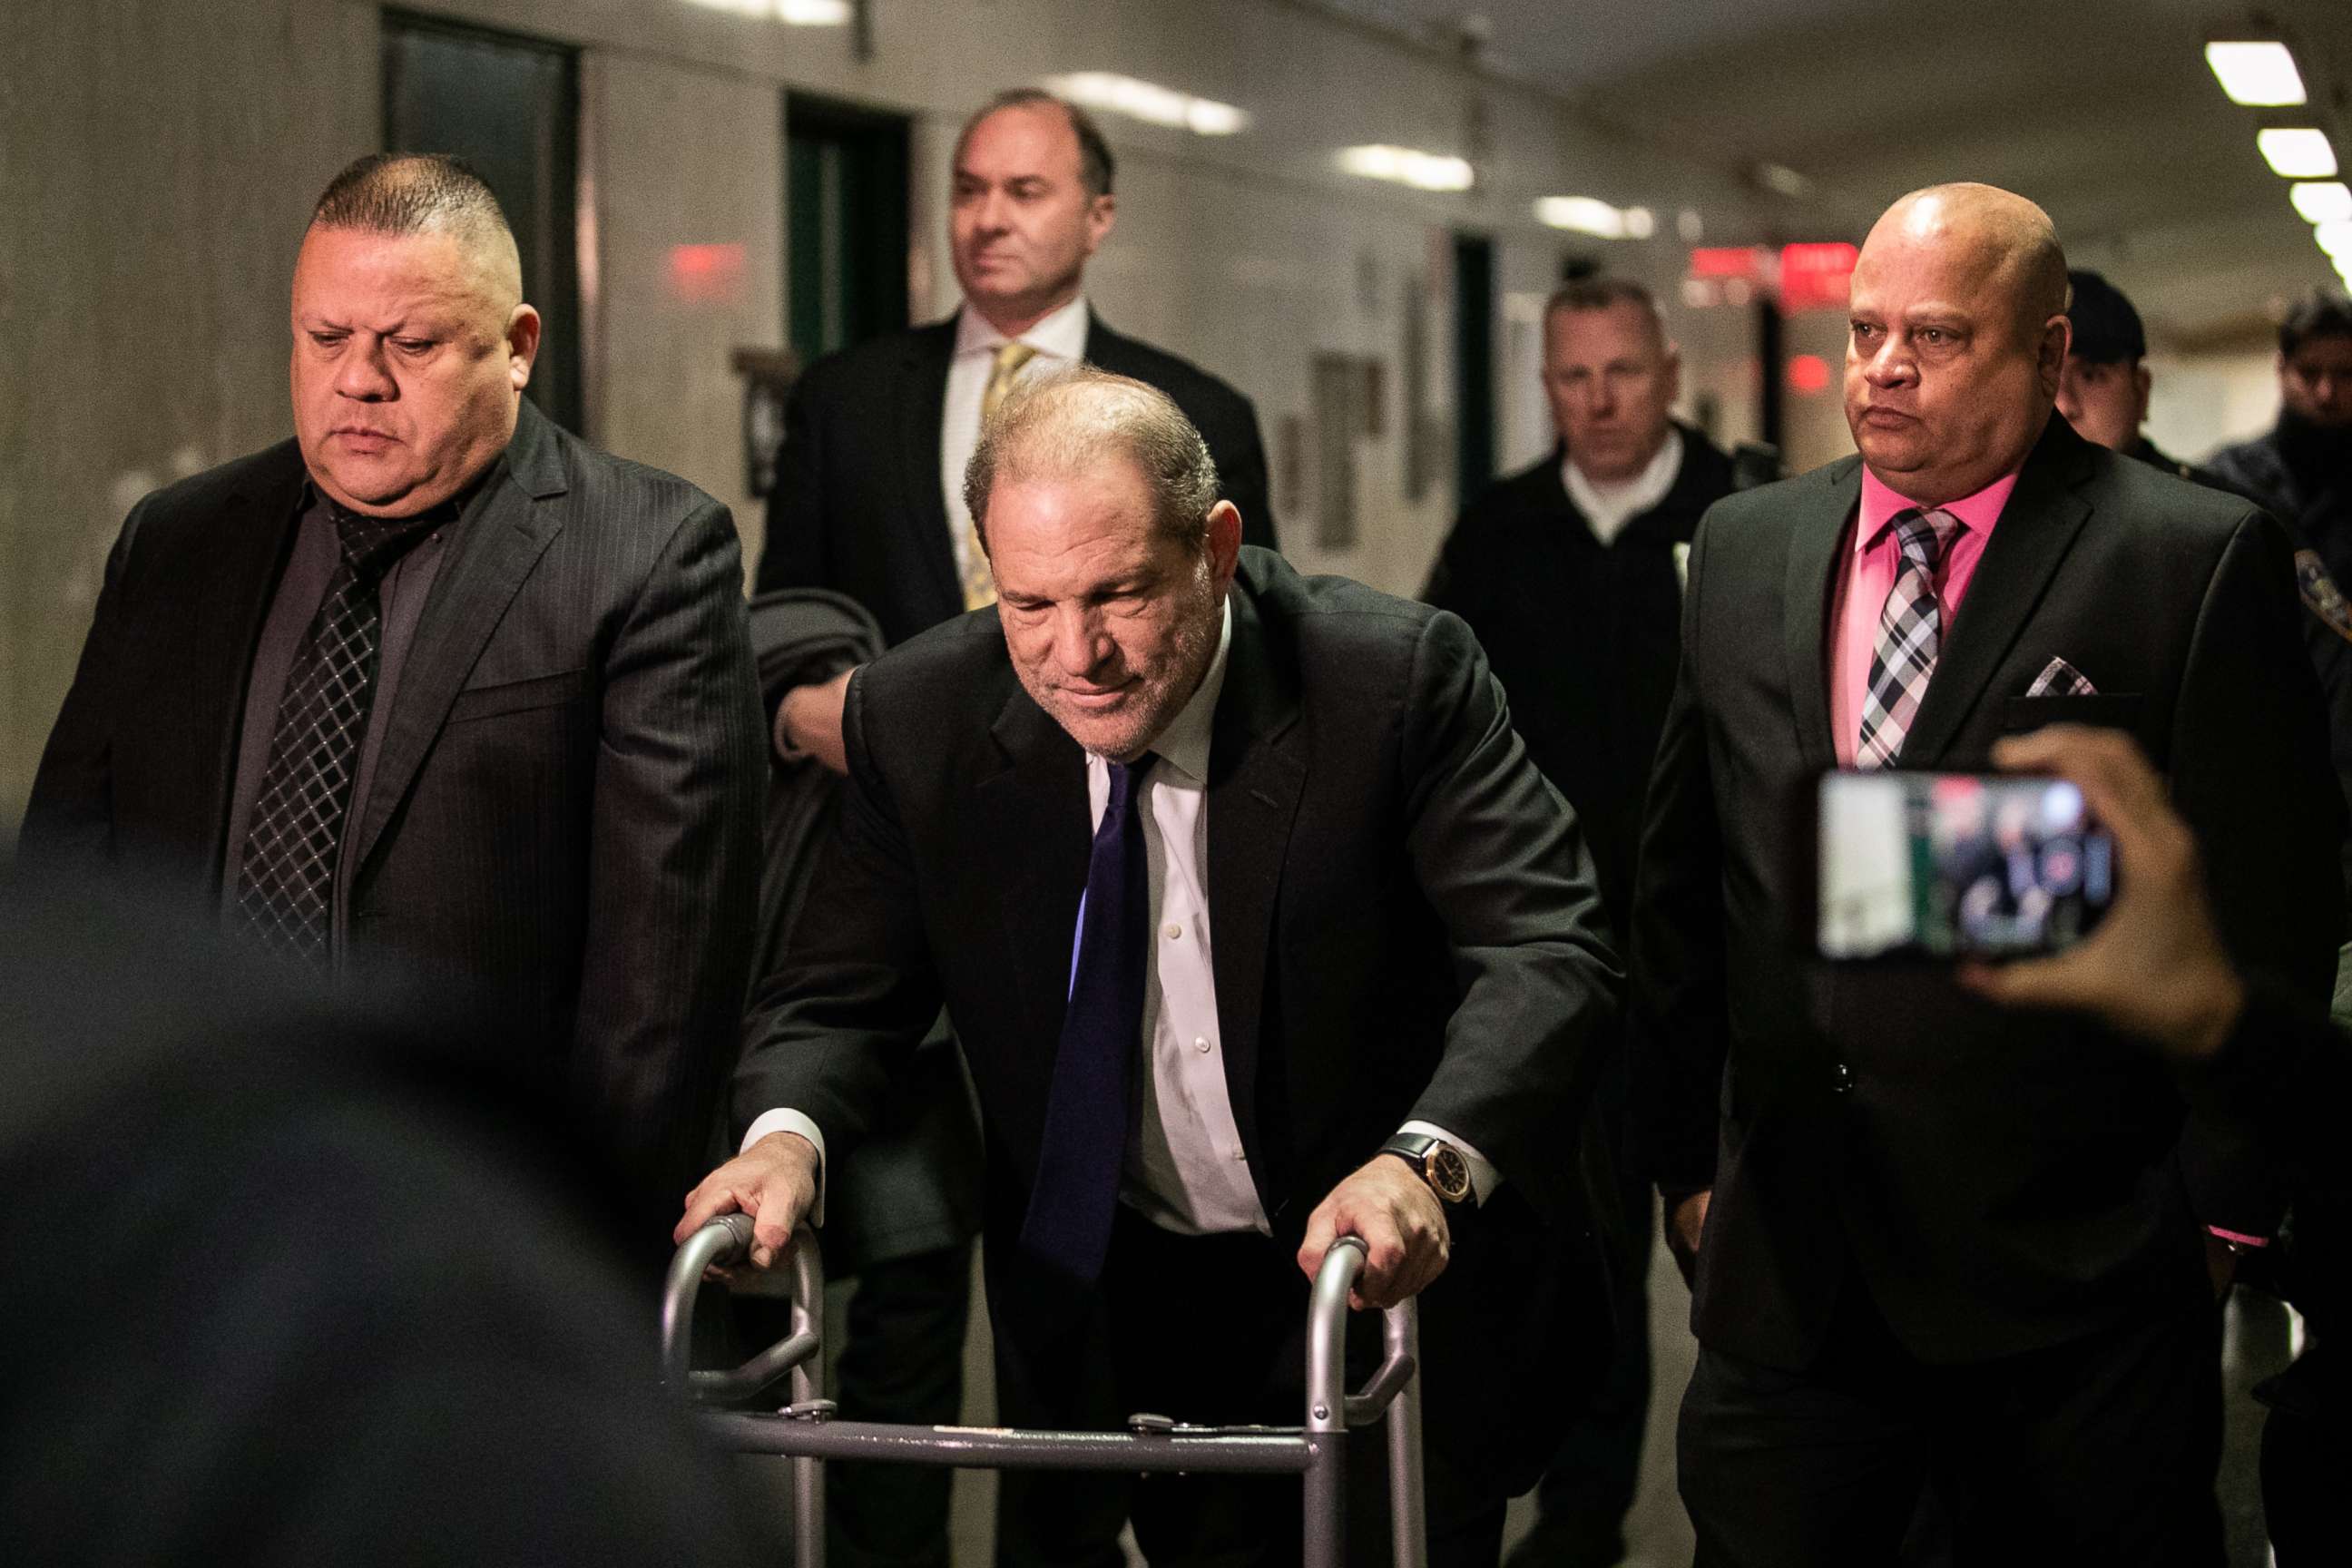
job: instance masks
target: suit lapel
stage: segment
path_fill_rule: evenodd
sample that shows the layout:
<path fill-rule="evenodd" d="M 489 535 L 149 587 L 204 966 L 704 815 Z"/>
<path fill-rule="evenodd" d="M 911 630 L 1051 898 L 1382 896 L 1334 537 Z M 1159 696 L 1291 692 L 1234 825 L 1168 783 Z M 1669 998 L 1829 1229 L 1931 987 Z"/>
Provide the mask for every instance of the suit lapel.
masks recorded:
<path fill-rule="evenodd" d="M 220 867 L 248 689 L 258 641 L 299 523 L 306 472 L 294 442 L 283 446 L 284 458 L 254 474 L 228 500 L 228 526 L 219 531 L 219 547 L 209 562 L 211 583 L 188 592 L 189 635 L 172 643 L 185 657 L 176 679 L 173 728 L 187 735 L 215 738 L 218 745 L 199 776 L 205 787 L 173 798 L 191 815 L 173 841 L 206 845 L 209 863 Z"/>
<path fill-rule="evenodd" d="M 1857 505 L 1861 483 L 1859 459 L 1849 459 L 1824 471 L 1791 527 L 1783 610 L 1788 686 L 1801 751 L 1809 770 L 1822 773 L 1836 766 L 1836 754 L 1827 697 L 1828 666 L 1826 657 L 1829 613 L 1841 564 L 1839 550 Z"/>
<path fill-rule="evenodd" d="M 1115 332 L 1100 321 L 1089 306 L 1087 310 L 1087 327 L 1082 353 L 1084 362 L 1104 371 L 1132 377 L 1138 375 L 1135 356 L 1129 352 L 1130 341 Z"/>
<path fill-rule="evenodd" d="M 996 890 L 995 925 L 1011 947 L 1002 971 L 1018 989 L 1024 1039 L 1040 1043 L 1048 1076 L 1066 1008 L 1079 903 L 1087 879 L 1091 832 L 1084 752 L 1015 683 L 990 731 L 1002 766 L 974 786 L 972 842 L 984 847 L 990 870 L 982 885 Z"/>
<path fill-rule="evenodd" d="M 432 586 L 386 721 L 373 782 L 363 810 L 353 863 L 364 868 L 397 805 L 407 795 L 457 693 L 522 584 L 564 522 L 562 509 L 547 503 L 566 493 L 567 484 L 551 427 L 526 401 L 501 473 L 494 473 Z"/>
<path fill-rule="evenodd" d="M 906 516 L 912 520 L 914 549 L 945 603 L 959 607 L 964 603 L 963 589 L 957 573 L 941 479 L 941 445 L 947 383 L 953 357 L 957 316 L 909 334 L 901 365 L 900 416 L 901 473 L 908 489 Z"/>
<path fill-rule="evenodd" d="M 1237 581 L 1232 593 L 1233 635 L 1224 680 L 1213 725 L 1207 798 L 1207 887 L 1213 912 L 1213 963 L 1224 1072 L 1235 1122 L 1270 1219 L 1282 1182 L 1267 1163 L 1270 1150 L 1284 1141 L 1267 1139 L 1259 1124 L 1257 1096 L 1267 971 L 1274 940 L 1274 918 L 1287 846 L 1306 781 L 1306 765 L 1291 733 L 1300 710 L 1295 672 L 1273 647 L 1252 596 Z"/>
<path fill-rule="evenodd" d="M 2064 420 L 2054 415 L 2027 462 L 1980 558 L 1962 607 L 1944 642 L 1927 690 L 1906 736 L 1900 762 L 1907 768 L 1932 766 L 1941 760 L 2042 596 L 2091 509 L 2076 492 L 2091 464 L 2090 448 Z"/>

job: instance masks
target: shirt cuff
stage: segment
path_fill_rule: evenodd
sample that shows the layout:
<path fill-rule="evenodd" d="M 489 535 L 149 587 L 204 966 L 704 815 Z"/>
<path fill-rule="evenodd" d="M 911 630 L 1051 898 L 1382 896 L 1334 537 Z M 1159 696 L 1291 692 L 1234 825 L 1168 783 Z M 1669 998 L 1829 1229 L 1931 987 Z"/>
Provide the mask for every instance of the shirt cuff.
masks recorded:
<path fill-rule="evenodd" d="M 822 1228 L 824 1223 L 826 1145 L 823 1133 L 811 1118 L 793 1109 L 775 1109 L 761 1114 L 751 1123 L 738 1151 L 746 1151 L 765 1137 L 777 1132 L 793 1132 L 807 1140 L 815 1148 L 818 1158 L 816 1197 L 807 1219 L 812 1228 Z"/>
<path fill-rule="evenodd" d="M 1404 1123 L 1399 1130 L 1401 1134 L 1422 1134 L 1440 1139 L 1462 1153 L 1469 1172 L 1475 1203 L 1480 1207 L 1502 1184 L 1503 1178 L 1494 1165 L 1472 1145 L 1442 1127 L 1425 1121 L 1412 1120 Z"/>

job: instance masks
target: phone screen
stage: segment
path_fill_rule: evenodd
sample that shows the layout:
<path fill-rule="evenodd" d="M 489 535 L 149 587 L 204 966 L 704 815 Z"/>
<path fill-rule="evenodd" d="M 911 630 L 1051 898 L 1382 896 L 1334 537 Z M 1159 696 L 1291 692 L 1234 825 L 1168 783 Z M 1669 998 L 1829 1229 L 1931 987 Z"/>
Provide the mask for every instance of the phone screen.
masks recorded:
<path fill-rule="evenodd" d="M 1890 772 L 1826 773 L 1819 783 L 1817 949 L 1827 959 L 1999 957 L 2055 951 L 2088 933 L 2113 898 L 2113 841 L 2092 822 L 2079 789 L 2060 779 Z"/>

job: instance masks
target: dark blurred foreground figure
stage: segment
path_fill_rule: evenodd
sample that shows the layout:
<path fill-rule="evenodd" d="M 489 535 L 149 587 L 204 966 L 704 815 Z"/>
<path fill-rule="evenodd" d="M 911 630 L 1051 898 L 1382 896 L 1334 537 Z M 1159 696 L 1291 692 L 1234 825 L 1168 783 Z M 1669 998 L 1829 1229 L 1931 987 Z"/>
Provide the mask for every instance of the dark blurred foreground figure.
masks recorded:
<path fill-rule="evenodd" d="M 545 420 L 523 397 L 541 334 L 505 216 L 478 176 L 444 157 L 372 155 L 347 167 L 320 196 L 296 258 L 291 300 L 293 438 L 147 496 L 122 524 L 73 681 L 44 752 L 23 824 L 22 857 L 70 879 L 151 882 L 319 981 L 347 984 L 390 966 L 461 994 L 487 1039 L 625 1164 L 649 1247 L 698 1158 L 740 1016 L 755 892 L 762 750 L 735 531 L 726 508 L 682 479 L 598 453 Z"/>
<path fill-rule="evenodd" d="M 1706 1567 L 1887 1561 L 1930 1489 L 1949 1517 L 1957 1563 L 2209 1563 L 2220 1560 L 2218 1296 L 2241 1248 L 2268 1242 L 2284 1206 L 2269 1163 L 2238 1121 L 2184 1099 L 2157 1065 L 2084 1022 L 1996 1015 L 1936 966 L 1822 966 L 1795 951 L 1805 897 L 1788 839 L 1817 777 L 1833 766 L 1979 772 L 2002 735 L 2068 720 L 2126 729 L 2170 769 L 2182 812 L 2214 845 L 2219 925 L 2239 959 L 2273 973 L 2312 1018 L 2325 1010 L 2341 914 L 2331 847 L 2343 834 L 2315 683 L 2298 640 L 2287 542 L 2256 509 L 2089 444 L 2053 412 L 2069 336 L 2063 252 L 2040 207 L 1992 186 L 1958 184 L 1911 193 L 1873 226 L 1853 273 L 1844 399 L 1859 457 L 1719 502 L 1702 524 L 1690 563 L 1680 681 L 1653 781 L 1634 920 L 1636 1125 L 1669 1206 L 1670 1243 L 1692 1266 L 1699 1361 L 1680 1415 L 1679 1481 Z"/>
<path fill-rule="evenodd" d="M 750 1564 L 754 1544 L 723 1461 L 701 1451 L 658 1389 L 652 1291 L 622 1256 L 602 1164 L 576 1153 L 536 1085 L 488 1077 L 481 1056 L 457 1051 L 427 1006 L 332 1005 L 215 936 L 83 894 L 35 897 L 0 873 L 0 1533 L 9 1561 L 54 1568 L 237 1563 L 267 1568 L 447 1563 Z"/>
<path fill-rule="evenodd" d="M 1544 319 L 1544 390 L 1560 442 L 1542 461 L 1490 487 L 1465 509 L 1443 546 L 1422 597 L 1466 619 L 1489 657 L 1532 760 L 1570 802 L 1588 834 L 1599 887 L 1614 931 L 1627 929 L 1644 793 L 1678 666 L 1682 563 L 1703 511 L 1735 488 L 1732 461 L 1700 432 L 1670 416 L 1680 392 L 1680 358 L 1649 291 L 1633 281 L 1606 279 L 1568 284 L 1549 299 Z M 1622 1521 L 1635 1494 L 1650 1388 L 1646 1279 L 1653 1230 L 1649 1181 L 1627 1166 L 1618 1178 L 1628 1250 L 1618 1275 L 1617 1354 L 1591 1406 L 1572 1416 L 1538 1490 L 1539 1522 L 1511 1555 L 1515 1564 L 1611 1564 L 1622 1559 Z M 1625 1092 L 1622 1059 L 1614 1059 L 1596 1096 L 1596 1125 L 1621 1166 Z"/>
<path fill-rule="evenodd" d="M 2352 1294 L 2352 1183 L 2340 1154 L 2344 1105 L 2352 1100 L 2352 1041 L 2267 983 L 2242 978 L 2217 934 L 2195 838 L 2167 802 L 2165 784 L 2135 745 L 2121 734 L 2061 726 L 2001 743 L 1994 761 L 2011 771 L 2061 774 L 2075 783 L 2116 844 L 2120 895 L 2097 932 L 2057 957 L 1971 971 L 1965 978 L 1981 993 L 2007 1005 L 2080 1010 L 2162 1049 L 2186 1095 L 2246 1119 L 2292 1181 L 2295 1216 L 2274 1277 L 2305 1320 L 2305 1350 L 2290 1368 L 2255 1391 L 2272 1408 L 2263 1433 L 2263 1506 L 2280 1568 L 2341 1563 L 2352 1556 L 2352 1531 L 2342 1492 L 2352 1469 L 2352 1405 L 2341 1350 L 2327 1339 Z"/>

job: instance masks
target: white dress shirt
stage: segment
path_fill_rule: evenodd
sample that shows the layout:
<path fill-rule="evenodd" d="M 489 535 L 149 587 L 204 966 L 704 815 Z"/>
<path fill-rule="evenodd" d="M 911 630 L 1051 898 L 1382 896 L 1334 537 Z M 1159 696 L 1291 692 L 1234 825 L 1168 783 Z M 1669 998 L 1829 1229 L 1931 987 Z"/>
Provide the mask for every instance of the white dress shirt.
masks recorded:
<path fill-rule="evenodd" d="M 960 581 L 968 579 L 969 558 L 975 546 L 970 512 L 963 497 L 964 474 L 978 442 L 983 397 L 992 374 L 996 350 L 1009 340 L 967 303 L 959 310 L 955 345 L 948 376 L 941 425 L 940 473 L 950 531 Z M 1090 327 L 1087 305 L 1081 295 L 1043 318 L 1017 339 L 1037 352 L 1017 374 L 1022 380 L 1082 361 Z"/>
<path fill-rule="evenodd" d="M 1666 438 L 1643 471 L 1622 483 L 1599 484 L 1587 479 L 1570 456 L 1562 460 L 1562 479 L 1568 493 L 1601 544 L 1609 545 L 1633 519 L 1660 504 L 1672 489 L 1679 473 L 1685 446 L 1678 429 L 1669 425 Z"/>
<path fill-rule="evenodd" d="M 1223 610 L 1217 651 L 1196 692 L 1150 748 L 1158 759 L 1140 784 L 1151 933 L 1139 1046 L 1147 1049 L 1139 1131 L 1127 1153 L 1120 1198 L 1155 1224 L 1180 1234 L 1270 1230 L 1240 1137 L 1225 1074 L 1213 972 L 1207 867 L 1206 786 L 1214 713 L 1225 677 L 1233 633 L 1230 602 Z M 1400 1130 L 1440 1137 L 1462 1152 L 1470 1169 L 1475 1200 L 1482 1205 L 1500 1183 L 1500 1175 L 1477 1151 L 1435 1124 L 1412 1120 Z M 772 1131 L 794 1131 L 812 1142 L 824 1163 L 824 1138 L 812 1119 L 795 1110 L 777 1108 L 756 1118 L 742 1142 L 745 1149 Z M 1110 781 L 1106 759 L 1087 753 L 1090 837 L 1107 807 Z M 1083 900 L 1072 937 L 1072 979 L 1084 918 Z M 823 1224 L 822 1197 L 810 1223 Z"/>

